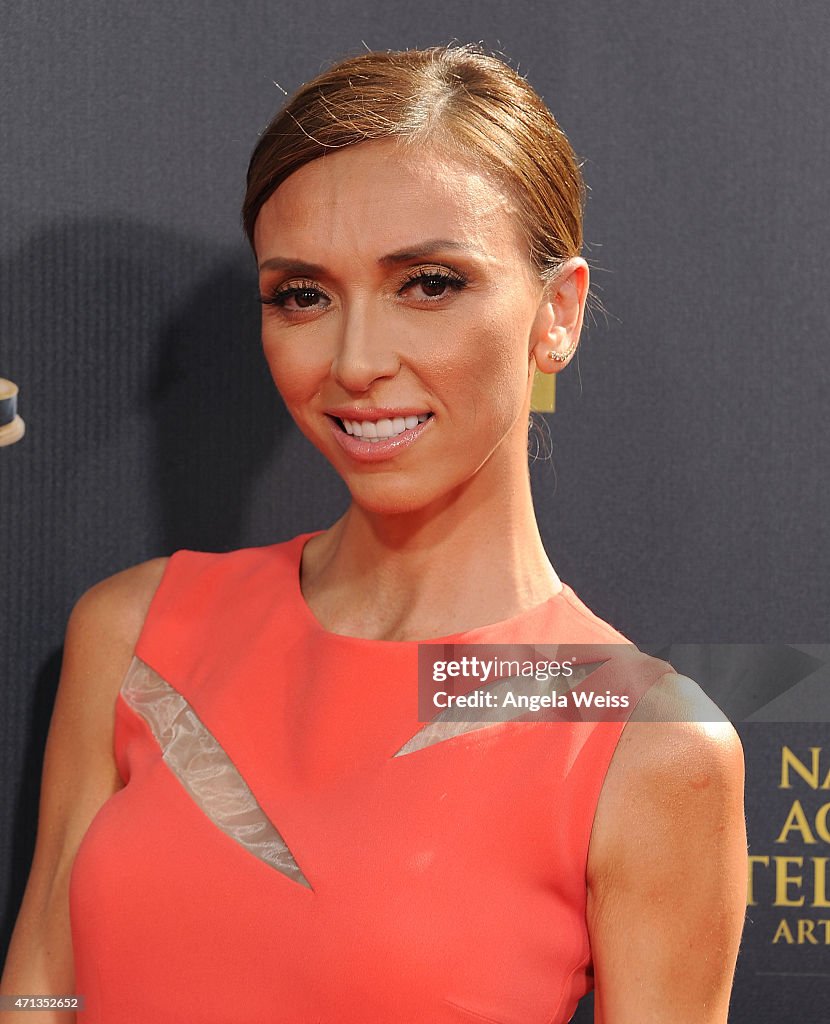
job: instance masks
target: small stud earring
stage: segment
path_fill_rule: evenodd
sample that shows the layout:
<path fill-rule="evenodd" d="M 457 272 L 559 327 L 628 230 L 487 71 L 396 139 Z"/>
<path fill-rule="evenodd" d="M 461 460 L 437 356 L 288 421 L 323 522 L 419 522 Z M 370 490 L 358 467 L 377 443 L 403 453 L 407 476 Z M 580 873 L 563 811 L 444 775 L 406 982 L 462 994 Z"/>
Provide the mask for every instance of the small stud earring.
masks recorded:
<path fill-rule="evenodd" d="M 556 373 L 544 373 L 537 369 L 535 372 L 531 395 L 531 401 L 530 408 L 532 412 L 551 413 L 555 412 Z M 547 358 L 554 362 L 565 362 L 575 350 L 577 343 L 573 343 L 566 351 L 561 353 L 551 349 L 547 353 Z"/>
<path fill-rule="evenodd" d="M 559 362 L 563 362 L 566 361 L 576 348 L 576 343 L 573 343 L 566 351 L 561 353 L 551 350 L 547 353 L 549 359 Z"/>

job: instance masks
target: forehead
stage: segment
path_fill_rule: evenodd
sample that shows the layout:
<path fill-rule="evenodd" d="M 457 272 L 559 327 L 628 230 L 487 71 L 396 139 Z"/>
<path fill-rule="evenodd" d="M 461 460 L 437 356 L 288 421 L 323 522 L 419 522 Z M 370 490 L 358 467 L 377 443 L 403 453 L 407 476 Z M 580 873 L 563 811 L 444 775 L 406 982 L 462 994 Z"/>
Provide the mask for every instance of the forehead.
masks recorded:
<path fill-rule="evenodd" d="M 260 261 L 274 254 L 323 258 L 325 254 L 376 257 L 427 238 L 445 238 L 464 243 L 492 260 L 528 262 L 529 253 L 513 198 L 482 170 L 473 168 L 432 146 L 404 147 L 392 140 L 367 142 L 335 151 L 302 167 L 283 182 L 261 208 L 253 236 Z"/>

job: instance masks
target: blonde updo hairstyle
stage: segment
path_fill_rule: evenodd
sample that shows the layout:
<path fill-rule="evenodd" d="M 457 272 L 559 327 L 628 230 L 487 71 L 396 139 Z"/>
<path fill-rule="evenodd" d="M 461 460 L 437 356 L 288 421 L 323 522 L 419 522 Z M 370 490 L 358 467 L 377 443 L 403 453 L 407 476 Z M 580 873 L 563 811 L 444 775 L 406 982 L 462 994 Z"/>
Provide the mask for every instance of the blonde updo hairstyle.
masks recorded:
<path fill-rule="evenodd" d="M 244 230 L 254 250 L 254 228 L 260 209 L 282 182 L 301 167 L 331 151 L 367 141 L 395 139 L 406 147 L 431 146 L 493 176 L 515 202 L 529 249 L 529 260 L 543 281 L 552 280 L 566 260 L 581 253 L 585 187 L 574 151 L 550 111 L 534 89 L 509 64 L 471 44 L 402 51 L 370 52 L 344 59 L 300 88 L 283 106 L 260 136 L 249 163 L 242 216 Z"/>

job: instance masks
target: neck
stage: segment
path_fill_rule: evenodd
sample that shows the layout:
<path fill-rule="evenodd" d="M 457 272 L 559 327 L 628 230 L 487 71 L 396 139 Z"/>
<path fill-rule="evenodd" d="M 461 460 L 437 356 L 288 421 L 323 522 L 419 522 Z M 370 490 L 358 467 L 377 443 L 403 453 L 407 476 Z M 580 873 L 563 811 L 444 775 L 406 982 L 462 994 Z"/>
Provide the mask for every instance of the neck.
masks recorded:
<path fill-rule="evenodd" d="M 513 458 L 513 473 L 498 472 L 498 465 L 482 467 L 468 482 L 433 505 L 407 513 L 381 514 L 353 504 L 331 528 L 308 544 L 303 560 L 302 589 L 307 602 L 321 624 L 334 632 L 379 639 L 411 639 L 439 636 L 510 618 L 551 598 L 562 586 L 544 550 L 534 513 L 526 455 L 520 464 Z"/>

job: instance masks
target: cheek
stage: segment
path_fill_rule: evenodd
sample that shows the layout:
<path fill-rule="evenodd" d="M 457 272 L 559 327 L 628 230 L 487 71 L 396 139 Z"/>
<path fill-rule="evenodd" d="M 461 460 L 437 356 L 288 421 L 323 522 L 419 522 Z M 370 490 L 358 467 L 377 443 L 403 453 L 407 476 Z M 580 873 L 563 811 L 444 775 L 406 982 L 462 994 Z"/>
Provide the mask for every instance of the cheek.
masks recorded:
<path fill-rule="evenodd" d="M 511 424 L 521 409 L 527 387 L 527 340 L 515 318 L 500 310 L 492 310 L 489 314 L 464 330 L 453 350 L 455 356 L 452 365 L 457 394 L 467 412 L 477 418 L 486 416 L 488 422 L 498 429 L 503 429 Z"/>
<path fill-rule="evenodd" d="M 320 382 L 327 372 L 327 364 L 319 358 L 314 358 L 314 348 L 298 339 L 289 340 L 284 337 L 277 339 L 269 338 L 267 332 L 263 330 L 262 347 L 273 381 L 287 405 L 291 406 L 306 400 L 318 390 Z"/>

